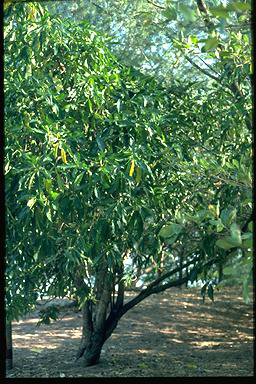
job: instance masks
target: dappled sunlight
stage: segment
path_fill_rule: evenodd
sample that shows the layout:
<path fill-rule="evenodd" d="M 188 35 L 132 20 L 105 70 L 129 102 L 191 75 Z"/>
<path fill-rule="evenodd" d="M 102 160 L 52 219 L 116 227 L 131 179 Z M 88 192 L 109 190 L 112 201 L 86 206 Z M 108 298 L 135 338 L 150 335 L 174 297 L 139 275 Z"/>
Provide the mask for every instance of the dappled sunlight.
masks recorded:
<path fill-rule="evenodd" d="M 14 341 L 18 339 L 22 339 L 24 340 L 34 338 L 40 335 L 38 334 L 29 334 L 27 333 L 24 335 L 25 334 L 21 335 L 15 335 L 15 333 L 12 337 L 13 341 Z"/>
<path fill-rule="evenodd" d="M 17 325 L 15 324 L 19 325 L 21 322 L 25 322 L 27 324 L 37 324 L 37 323 L 39 319 L 37 318 L 31 318 L 33 319 L 28 319 L 17 321 L 13 321 L 13 326 L 14 324 Z"/>
<path fill-rule="evenodd" d="M 38 353 L 45 352 L 43 351 L 51 349 L 55 349 L 59 348 L 59 344 L 57 343 L 45 344 L 43 340 L 42 343 L 33 343 L 33 345 L 31 349 L 31 352 Z M 20 348 L 18 349 L 23 349 L 25 350 L 29 347 L 26 345 L 22 345 L 18 347 Z"/>
<path fill-rule="evenodd" d="M 223 345 L 232 344 L 232 342 L 228 342 L 224 341 L 225 342 L 215 341 L 199 341 L 193 342 L 193 340 L 190 344 L 198 348 L 203 348 L 208 347 L 210 348 L 214 346 L 219 346 Z"/>
<path fill-rule="evenodd" d="M 177 343 L 183 343 L 183 341 L 181 340 L 177 340 L 179 339 L 172 338 L 172 342 Z"/>
<path fill-rule="evenodd" d="M 138 372 L 156 369 L 158 375 L 161 364 L 165 366 L 165 373 L 171 362 L 183 372 L 188 369 L 196 373 L 197 366 L 207 375 L 216 375 L 216 366 L 223 367 L 223 360 L 233 366 L 231 360 L 237 359 L 244 372 L 249 372 L 248 364 L 252 367 L 253 353 L 253 327 L 251 307 L 246 306 L 235 301 L 224 302 L 202 305 L 198 292 L 194 291 L 193 295 L 187 295 L 187 291 L 172 290 L 159 298 L 155 295 L 147 299 L 146 305 L 142 302 L 122 318 L 111 336 L 104 345 L 99 365 L 86 369 L 87 375 L 89 371 L 95 376 L 100 376 L 99 372 L 104 372 L 104 376 L 112 376 L 119 365 L 123 375 L 132 373 L 137 366 Z M 13 323 L 13 338 L 15 362 L 20 368 L 21 376 L 24 366 L 29 366 L 32 373 L 34 369 L 45 370 L 44 377 L 47 377 L 48 367 L 54 365 L 54 372 L 65 373 L 65 377 L 71 377 L 69 373 L 76 369 L 75 375 L 81 377 L 85 376 L 84 368 L 74 368 L 74 363 L 82 332 L 82 323 L 81 314 L 70 311 L 58 320 L 48 325 L 36 326 L 38 319 L 32 314 L 33 318 L 27 318 L 17 323 Z M 163 305 L 158 306 L 160 300 Z M 240 311 L 236 310 L 239 305 Z"/>
<path fill-rule="evenodd" d="M 165 334 L 177 334 L 177 331 L 176 331 L 172 329 L 167 329 L 169 328 L 161 330 L 158 332 Z"/>
<path fill-rule="evenodd" d="M 152 353 L 152 350 L 148 351 L 150 350 L 141 349 L 136 350 L 140 353 L 145 354 Z"/>

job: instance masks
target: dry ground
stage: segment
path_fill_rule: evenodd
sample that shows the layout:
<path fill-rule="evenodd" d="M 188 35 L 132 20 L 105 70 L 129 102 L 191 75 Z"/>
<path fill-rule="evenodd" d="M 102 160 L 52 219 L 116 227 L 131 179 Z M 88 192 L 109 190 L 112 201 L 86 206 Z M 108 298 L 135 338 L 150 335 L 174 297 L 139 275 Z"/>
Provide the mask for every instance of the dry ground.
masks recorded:
<path fill-rule="evenodd" d="M 196 288 L 190 289 L 179 289 L 174 288 L 158 295 L 154 295 L 148 298 L 128 312 L 121 320 L 113 335 L 107 341 L 103 347 L 100 363 L 96 366 L 85 368 L 74 364 L 75 357 L 81 336 L 81 313 L 67 308 L 62 314 L 63 318 L 49 325 L 36 326 L 38 319 L 38 311 L 31 314 L 21 321 L 13 323 L 14 368 L 6 374 L 8 378 L 20 377 L 24 378 L 79 377 L 165 377 L 208 376 L 253 376 L 253 305 L 243 303 L 241 288 L 223 288 L 217 292 L 214 304 L 208 300 L 203 304 L 200 295 L 200 290 Z M 127 292 L 126 300 L 130 299 L 135 293 Z"/>

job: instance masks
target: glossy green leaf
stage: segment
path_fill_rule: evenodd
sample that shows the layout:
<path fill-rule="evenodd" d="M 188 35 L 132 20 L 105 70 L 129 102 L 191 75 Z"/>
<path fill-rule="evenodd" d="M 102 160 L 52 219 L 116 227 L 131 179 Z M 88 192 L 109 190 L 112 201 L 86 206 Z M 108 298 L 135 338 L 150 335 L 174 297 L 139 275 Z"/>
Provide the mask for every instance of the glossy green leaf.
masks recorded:
<path fill-rule="evenodd" d="M 222 239 L 220 239 L 216 241 L 216 245 L 221 248 L 227 250 L 235 247 L 239 247 L 241 245 L 241 241 L 240 241 L 229 236 L 227 236 Z"/>
<path fill-rule="evenodd" d="M 166 238 L 170 237 L 174 235 L 178 235 L 181 231 L 183 227 L 182 225 L 174 223 L 169 223 L 164 225 L 159 232 L 159 236 Z"/>
<path fill-rule="evenodd" d="M 231 207 L 227 208 L 224 208 L 221 212 L 220 217 L 222 222 L 226 227 L 230 226 L 231 223 L 235 220 L 237 211 L 236 208 L 232 208 Z"/>

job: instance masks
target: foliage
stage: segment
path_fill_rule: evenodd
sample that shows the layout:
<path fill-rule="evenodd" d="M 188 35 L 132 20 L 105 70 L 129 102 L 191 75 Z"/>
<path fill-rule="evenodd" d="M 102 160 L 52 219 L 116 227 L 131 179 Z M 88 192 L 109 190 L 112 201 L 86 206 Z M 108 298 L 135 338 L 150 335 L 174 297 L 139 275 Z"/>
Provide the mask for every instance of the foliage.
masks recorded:
<path fill-rule="evenodd" d="M 157 1 L 143 0 L 130 1 L 126 0 L 110 0 L 102 1 L 74 0 L 71 8 L 69 1 L 55 2 L 48 5 L 50 12 L 64 15 L 74 20 L 86 20 L 95 25 L 98 30 L 112 36 L 114 40 L 109 42 L 111 49 L 122 61 L 148 73 L 153 74 L 166 80 L 170 83 L 178 78 L 183 80 L 184 76 L 193 80 L 200 77 L 199 69 L 206 70 L 211 74 L 217 76 L 212 63 L 219 60 L 219 52 L 218 43 L 225 44 L 225 49 L 223 53 L 227 58 L 231 53 L 233 59 L 234 44 L 230 51 L 230 33 L 236 38 L 240 35 L 246 39 L 250 38 L 250 1 L 237 2 L 233 1 L 226 2 L 221 0 L 207 1 L 196 1 L 186 0 L 181 2 L 172 0 Z M 250 68 L 250 46 L 249 51 L 245 50 L 247 56 L 246 65 Z M 197 63 L 198 67 L 191 66 L 187 59 L 187 55 Z M 239 65 L 241 65 L 241 50 L 236 58 L 240 57 Z M 181 48 L 186 47 L 186 56 Z"/>
<path fill-rule="evenodd" d="M 225 50 L 219 48 L 220 59 L 212 62 L 212 69 L 222 74 L 205 88 L 200 80 L 168 83 L 161 83 L 158 78 L 144 74 L 128 65 L 121 64 L 106 47 L 107 37 L 99 34 L 86 20 L 75 24 L 72 20 L 49 15 L 45 8 L 37 3 L 11 5 L 5 18 L 5 163 L 6 213 L 6 303 L 8 319 L 17 319 L 34 305 L 40 293 L 55 297 L 69 295 L 76 297 L 84 313 L 84 334 L 78 358 L 89 348 L 86 353 L 87 365 L 97 362 L 102 345 L 111 334 L 122 315 L 149 295 L 199 279 L 204 281 L 202 296 L 207 292 L 213 301 L 213 285 L 220 266 L 238 268 L 242 262 L 245 266 L 243 279 L 245 292 L 250 281 L 252 262 L 251 136 L 249 70 L 249 40 L 236 34 L 230 34 Z M 146 288 L 136 297 L 124 305 L 124 290 L 128 283 L 152 267 Z M 176 47 L 187 56 L 187 49 L 197 49 L 200 40 L 190 38 L 189 44 L 181 37 Z M 217 53 L 215 43 L 207 38 L 203 51 L 212 58 Z M 47 313 L 42 315 L 42 322 L 56 317 L 57 313 Z M 179 10 L 193 21 L 192 13 L 184 6 Z M 229 72 L 226 65 L 236 66 L 237 70 Z M 214 18 L 222 18 L 218 8 Z M 170 17 L 170 10 L 165 10 L 164 17 Z M 210 27 L 207 18 L 205 24 L 208 31 Z M 221 34 L 216 37 L 221 45 Z"/>

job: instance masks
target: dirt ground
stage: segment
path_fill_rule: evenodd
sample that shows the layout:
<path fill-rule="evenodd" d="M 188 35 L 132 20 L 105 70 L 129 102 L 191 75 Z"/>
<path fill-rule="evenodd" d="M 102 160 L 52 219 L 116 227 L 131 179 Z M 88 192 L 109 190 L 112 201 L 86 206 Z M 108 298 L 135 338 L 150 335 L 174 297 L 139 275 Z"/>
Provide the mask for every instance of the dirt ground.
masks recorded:
<path fill-rule="evenodd" d="M 184 289 L 173 288 L 161 294 L 151 296 L 129 311 L 121 320 L 115 331 L 103 346 L 100 363 L 95 366 L 85 368 L 74 364 L 75 358 L 81 335 L 81 313 L 70 309 L 63 309 L 62 319 L 48 325 L 36 326 L 38 319 L 38 311 L 31 314 L 22 320 L 13 324 L 14 368 L 6 373 L 6 378 L 13 378 L 92 377 L 172 377 L 227 376 L 253 376 L 253 304 L 245 304 L 242 299 L 242 293 L 240 288 L 223 288 L 216 292 L 214 304 L 208 298 L 203 305 L 200 295 L 200 288 Z M 128 292 L 126 296 L 126 301 L 138 293 Z"/>

